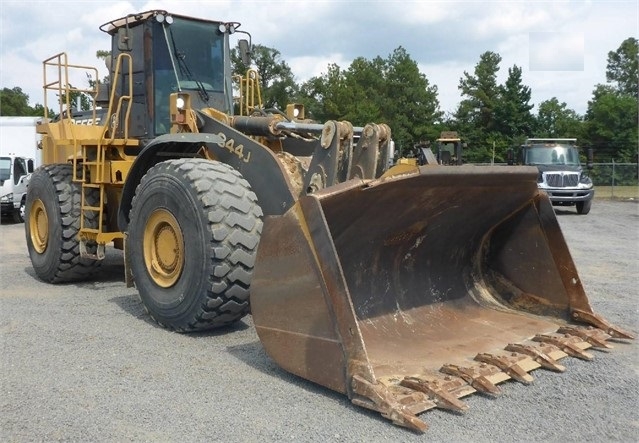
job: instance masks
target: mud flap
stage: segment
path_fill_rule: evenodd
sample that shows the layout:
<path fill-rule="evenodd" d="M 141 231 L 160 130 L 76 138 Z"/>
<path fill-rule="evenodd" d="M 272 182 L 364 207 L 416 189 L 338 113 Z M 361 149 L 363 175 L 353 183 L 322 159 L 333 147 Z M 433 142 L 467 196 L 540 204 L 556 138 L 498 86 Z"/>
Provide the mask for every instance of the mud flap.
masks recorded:
<path fill-rule="evenodd" d="M 345 394 L 356 404 L 377 411 L 395 423 L 422 432 L 428 427 L 416 415 L 435 406 L 463 413 L 468 407 L 459 399 L 476 391 L 498 395 L 497 384 L 509 379 L 531 383 L 530 371 L 541 367 L 560 372 L 566 369 L 556 361 L 568 355 L 588 359 L 587 348 L 605 345 L 609 337 L 632 338 L 630 334 L 609 324 L 592 311 L 548 198 L 537 190 L 536 169 L 516 167 L 422 167 L 388 174 L 374 181 L 353 180 L 300 199 L 284 216 L 266 218 L 251 287 L 252 313 L 258 334 L 268 354 L 287 371 Z"/>

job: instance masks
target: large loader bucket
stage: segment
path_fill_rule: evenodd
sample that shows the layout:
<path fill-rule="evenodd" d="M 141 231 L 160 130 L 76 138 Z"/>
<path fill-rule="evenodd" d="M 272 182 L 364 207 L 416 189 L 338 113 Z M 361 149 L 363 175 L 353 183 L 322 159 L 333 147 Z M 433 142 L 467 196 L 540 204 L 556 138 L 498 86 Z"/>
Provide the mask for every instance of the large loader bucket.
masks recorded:
<path fill-rule="evenodd" d="M 378 411 L 395 423 L 423 432 L 427 426 L 416 415 L 435 406 L 463 412 L 467 407 L 459 398 L 477 391 L 497 395 L 497 384 L 511 378 L 528 384 L 533 378 L 527 372 L 540 367 L 561 371 L 565 369 L 556 360 L 569 355 L 590 360 L 587 347 L 606 347 L 608 337 L 630 338 L 629 334 L 611 325 L 593 313 L 548 198 L 536 188 L 536 168 L 508 167 L 449 167 L 427 166 L 369 181 L 351 181 L 299 200 L 285 215 L 266 219 L 251 288 L 252 312 L 257 332 L 268 354 L 286 370 L 349 396 L 354 403 Z"/>

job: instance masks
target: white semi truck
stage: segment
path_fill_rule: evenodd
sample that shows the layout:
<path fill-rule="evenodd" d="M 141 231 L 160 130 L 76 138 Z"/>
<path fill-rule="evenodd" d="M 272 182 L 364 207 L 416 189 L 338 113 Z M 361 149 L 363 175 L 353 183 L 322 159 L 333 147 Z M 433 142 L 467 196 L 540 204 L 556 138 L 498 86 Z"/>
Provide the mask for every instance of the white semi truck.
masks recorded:
<path fill-rule="evenodd" d="M 0 196 L 1 218 L 10 217 L 17 222 L 23 222 L 27 187 L 31 174 L 41 163 L 41 152 L 38 148 L 38 143 L 40 139 L 40 135 L 36 133 L 36 122 L 42 117 L 26 117 L 0 116 Z"/>

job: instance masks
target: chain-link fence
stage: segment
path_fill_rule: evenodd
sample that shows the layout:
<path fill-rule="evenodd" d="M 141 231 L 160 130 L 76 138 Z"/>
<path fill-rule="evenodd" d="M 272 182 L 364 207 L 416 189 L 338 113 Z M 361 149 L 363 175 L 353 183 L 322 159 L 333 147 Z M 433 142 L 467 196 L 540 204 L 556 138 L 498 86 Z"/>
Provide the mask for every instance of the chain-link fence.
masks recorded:
<path fill-rule="evenodd" d="M 594 163 L 593 168 L 589 173 L 595 185 L 604 186 L 635 186 L 639 185 L 639 181 L 638 177 L 639 167 L 637 163 L 617 163 L 613 161 L 610 163 Z"/>
<path fill-rule="evenodd" d="M 611 163 L 593 163 L 593 168 L 590 170 L 586 169 L 584 162 L 583 166 L 585 171 L 592 179 L 596 189 L 596 196 L 601 197 L 623 198 L 630 199 L 639 199 L 639 163 L 618 163 L 613 160 Z M 474 163 L 472 164 L 483 166 L 490 166 L 492 163 Z M 507 165 L 504 163 L 494 163 L 491 165 Z"/>

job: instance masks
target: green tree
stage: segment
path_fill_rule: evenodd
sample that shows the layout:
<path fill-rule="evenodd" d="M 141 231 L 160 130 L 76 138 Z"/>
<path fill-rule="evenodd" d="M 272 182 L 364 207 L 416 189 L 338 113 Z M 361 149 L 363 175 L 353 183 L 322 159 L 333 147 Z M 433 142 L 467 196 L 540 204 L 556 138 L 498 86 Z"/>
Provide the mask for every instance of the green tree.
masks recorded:
<path fill-rule="evenodd" d="M 501 55 L 488 51 L 482 54 L 478 63 L 475 67 L 474 75 L 470 75 L 468 72 L 464 71 L 463 76 L 460 80 L 458 88 L 463 96 L 468 97 L 461 101 L 458 111 L 458 118 L 465 121 L 473 123 L 485 130 L 491 130 L 495 128 L 495 115 L 494 113 L 499 95 L 499 89 L 496 79 L 497 74 L 501 60 Z"/>
<path fill-rule="evenodd" d="M 253 45 L 252 56 L 254 68 L 257 72 L 259 77 L 263 104 L 267 108 L 274 108 L 284 109 L 288 103 L 293 102 L 298 92 L 298 86 L 295 80 L 291 69 L 285 61 L 281 59 L 281 54 L 278 50 L 257 44 Z M 233 75 L 245 75 L 250 66 L 246 66 L 241 59 L 238 47 L 233 49 L 231 55 Z"/>
<path fill-rule="evenodd" d="M 362 125 L 372 122 L 379 122 L 383 117 L 383 107 L 385 84 L 385 64 L 384 60 L 378 57 L 371 61 L 361 57 L 355 59 L 344 73 L 344 82 L 342 104 L 346 112 L 342 116 L 343 119 L 353 122 L 358 125 Z"/>
<path fill-rule="evenodd" d="M 598 161 L 609 161 L 613 159 L 620 162 L 636 162 L 637 157 L 639 136 L 638 131 L 638 124 L 639 118 L 637 97 L 633 95 L 620 93 L 610 85 L 598 85 L 593 92 L 593 98 L 588 104 L 588 109 L 585 117 L 586 121 L 586 134 L 587 142 L 594 148 Z"/>
<path fill-rule="evenodd" d="M 568 108 L 565 102 L 560 103 L 556 97 L 551 98 L 551 99 L 541 102 L 539 106 L 536 118 L 536 125 L 535 136 L 543 138 L 581 138 L 582 128 L 582 118 L 573 110 Z"/>
<path fill-rule="evenodd" d="M 500 94 L 500 89 L 497 83 L 497 75 L 502 56 L 493 52 L 487 51 L 482 54 L 474 70 L 474 76 L 465 71 L 460 81 L 458 87 L 463 98 L 455 113 L 459 131 L 467 142 L 469 147 L 465 153 L 466 160 L 472 162 L 482 162 L 489 161 L 492 157 L 492 146 L 498 136 L 498 128 L 495 111 L 498 105 Z"/>
<path fill-rule="evenodd" d="M 336 120 L 347 120 L 357 125 L 363 125 L 369 122 L 379 121 L 382 116 L 382 107 L 383 93 L 385 89 L 384 70 L 384 61 L 379 57 L 371 61 L 359 56 L 354 60 L 347 70 L 343 70 L 336 64 L 329 65 L 326 73 L 311 79 L 303 84 L 300 89 L 302 101 L 309 110 L 310 116 L 317 121 Z"/>
<path fill-rule="evenodd" d="M 531 98 L 531 88 L 522 84 L 522 69 L 515 65 L 508 70 L 508 77 L 504 85 L 499 86 L 499 97 L 495 112 L 495 116 L 499 131 L 511 144 L 515 139 L 524 138 L 532 133 L 534 123 L 534 119 L 531 113 L 533 106 L 530 102 Z"/>
<path fill-rule="evenodd" d="M 15 87 L 11 89 L 4 87 L 0 93 L 0 115 L 5 116 L 44 116 L 44 108 L 40 105 L 35 105 L 38 107 L 32 108 L 29 104 L 29 96 L 19 87 Z"/>
<path fill-rule="evenodd" d="M 315 120 L 319 121 L 334 120 L 340 120 L 344 119 L 347 112 L 346 105 L 347 90 L 345 74 L 339 66 L 335 63 L 328 65 L 327 72 L 319 76 L 313 77 L 300 86 L 300 90 L 301 100 L 307 109 L 310 117 Z"/>
<path fill-rule="evenodd" d="M 636 162 L 637 158 L 639 139 L 638 129 L 639 113 L 638 79 L 637 62 L 639 55 L 637 39 L 629 38 L 622 42 L 618 49 L 608 53 L 608 61 L 606 73 L 608 84 L 604 85 L 596 85 L 585 116 L 585 137 L 587 142 L 595 148 L 595 154 L 598 159 L 607 161 L 611 159 L 622 162 Z"/>
<path fill-rule="evenodd" d="M 637 97 L 639 93 L 639 75 L 638 64 L 639 44 L 636 38 L 630 37 L 622 42 L 619 48 L 615 51 L 608 52 L 608 61 L 607 65 L 606 78 L 609 83 L 615 83 L 617 91 L 622 94 L 631 95 Z"/>
<path fill-rule="evenodd" d="M 441 119 L 444 114 L 440 111 L 436 85 L 430 85 L 426 76 L 420 72 L 417 63 L 412 59 L 404 48 L 400 46 L 386 60 L 384 73 L 385 81 L 385 92 L 383 96 L 384 100 L 382 104 L 382 120 L 388 123 L 393 132 L 393 138 L 396 144 L 401 150 L 412 149 L 415 143 L 425 139 L 434 139 L 438 135 L 435 126 Z"/>
<path fill-rule="evenodd" d="M 355 59 L 347 69 L 343 70 L 336 64 L 329 65 L 327 73 L 309 80 L 301 86 L 302 100 L 309 110 L 313 118 L 319 121 L 347 119 L 358 127 L 372 122 L 388 124 L 391 128 L 394 141 L 398 150 L 412 150 L 414 144 L 425 138 L 433 138 L 438 132 L 433 128 L 442 117 L 437 96 L 437 87 L 431 85 L 425 75 L 420 72 L 417 64 L 401 46 L 385 59 L 380 57 L 370 60 L 360 57 Z"/>

